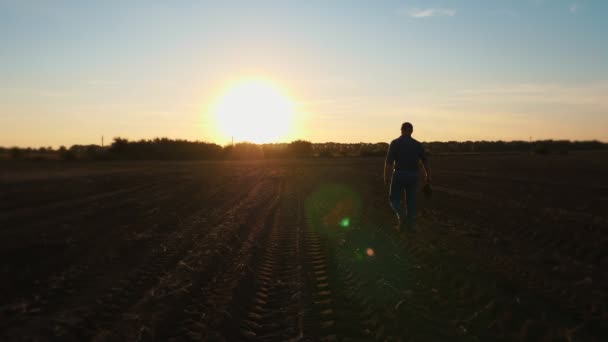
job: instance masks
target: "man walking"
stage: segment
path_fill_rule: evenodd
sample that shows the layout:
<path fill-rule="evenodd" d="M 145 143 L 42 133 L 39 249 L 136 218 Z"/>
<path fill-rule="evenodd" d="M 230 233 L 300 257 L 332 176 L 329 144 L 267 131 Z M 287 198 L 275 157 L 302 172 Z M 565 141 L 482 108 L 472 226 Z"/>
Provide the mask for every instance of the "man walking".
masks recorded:
<path fill-rule="evenodd" d="M 416 195 L 418 180 L 419 163 L 421 160 L 425 171 L 425 181 L 428 185 L 431 180 L 431 172 L 426 154 L 424 148 L 421 143 L 416 140 L 411 136 L 413 132 L 413 124 L 406 122 L 401 125 L 401 136 L 390 143 L 386 159 L 384 173 L 384 181 L 386 185 L 390 184 L 389 196 L 391 205 L 396 214 L 399 221 L 397 228 L 400 231 L 406 228 L 412 232 L 414 228 L 416 210 Z M 402 201 L 404 192 L 405 192 L 407 211 L 407 218 Z"/>

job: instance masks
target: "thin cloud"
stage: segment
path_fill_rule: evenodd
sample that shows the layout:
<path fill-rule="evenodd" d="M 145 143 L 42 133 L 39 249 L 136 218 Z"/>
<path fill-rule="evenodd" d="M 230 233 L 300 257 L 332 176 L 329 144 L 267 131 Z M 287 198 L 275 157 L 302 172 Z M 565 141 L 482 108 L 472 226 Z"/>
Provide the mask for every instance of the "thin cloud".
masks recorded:
<path fill-rule="evenodd" d="M 450 17 L 454 16 L 457 12 L 453 9 L 443 8 L 414 8 L 407 10 L 401 12 L 406 15 L 413 18 L 419 18 L 442 17 L 446 17 L 444 16 Z"/>
<path fill-rule="evenodd" d="M 506 103 L 529 104 L 536 105 L 540 104 L 547 105 L 553 105 L 562 110 L 570 110 L 575 107 L 587 112 L 604 113 L 608 110 L 608 101 L 605 100 L 605 95 L 608 91 L 608 80 L 572 85 L 566 84 L 534 83 L 507 85 L 500 87 L 476 89 L 466 89 L 460 90 L 452 95 L 449 100 L 453 103 L 470 103 L 488 104 L 493 105 L 497 103 Z"/>
<path fill-rule="evenodd" d="M 574 3 L 569 6 L 569 9 L 571 13 L 576 13 L 578 9 L 578 4 L 576 3 Z"/>

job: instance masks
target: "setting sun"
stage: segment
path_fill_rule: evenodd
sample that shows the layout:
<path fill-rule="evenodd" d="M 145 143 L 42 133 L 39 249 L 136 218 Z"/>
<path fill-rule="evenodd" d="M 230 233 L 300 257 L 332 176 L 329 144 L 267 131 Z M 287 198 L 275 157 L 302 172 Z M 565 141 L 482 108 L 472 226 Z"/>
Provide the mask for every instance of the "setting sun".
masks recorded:
<path fill-rule="evenodd" d="M 233 86 L 222 96 L 213 110 L 217 125 L 218 133 L 228 139 L 234 137 L 235 141 L 244 141 L 258 143 L 263 143 L 279 141 L 288 137 L 292 129 L 295 111 L 293 101 L 285 94 L 269 82 L 258 80 L 252 80 L 239 83 Z"/>

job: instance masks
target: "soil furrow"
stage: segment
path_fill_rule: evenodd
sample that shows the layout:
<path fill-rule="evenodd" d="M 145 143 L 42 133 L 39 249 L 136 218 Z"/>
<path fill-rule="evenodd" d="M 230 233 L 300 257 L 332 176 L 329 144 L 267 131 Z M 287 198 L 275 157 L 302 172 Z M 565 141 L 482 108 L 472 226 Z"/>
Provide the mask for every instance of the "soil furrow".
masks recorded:
<path fill-rule="evenodd" d="M 42 313 L 42 317 L 33 319 L 57 326 L 53 334 L 69 334 L 73 326 L 86 325 L 86 320 L 99 323 L 103 322 L 103 315 L 109 319 L 115 319 L 114 314 L 141 294 L 137 291 L 142 291 L 156 281 L 156 275 L 165 267 L 178 259 L 181 254 L 188 250 L 187 245 L 192 243 L 192 233 L 195 223 L 205 227 L 203 214 L 209 210 L 200 209 L 199 213 L 182 219 L 173 215 L 161 215 L 163 221 L 151 223 L 145 232 L 150 238 L 140 242 L 139 252 L 130 265 L 115 265 L 127 272 L 123 277 L 120 272 L 112 271 L 107 262 L 100 270 L 92 267 L 76 269 L 85 272 L 72 275 L 66 284 L 57 284 L 58 291 L 52 291 L 45 297 L 38 296 L 33 304 L 36 315 Z M 47 314 L 59 315 L 36 307 L 50 305 L 55 307 L 59 304 L 64 308 L 59 321 L 71 320 L 78 315 L 78 320 L 65 324 L 52 322 L 43 317 Z M 233 192 L 233 201 L 227 201 L 223 198 L 223 206 L 214 208 L 208 211 L 222 216 L 228 208 L 233 207 L 233 202 L 241 201 L 243 196 L 240 192 L 247 188 L 237 188 L 239 192 Z M 108 292 L 95 300 L 97 304 L 89 303 L 79 303 L 80 297 L 84 298 L 88 297 L 85 292 L 79 295 L 79 287 L 88 292 L 104 290 L 103 282 Z M 179 210 L 181 205 L 185 208 L 198 206 L 196 198 L 190 195 L 176 197 L 180 200 L 172 202 L 173 207 Z M 220 187 L 215 190 L 207 200 L 212 202 L 213 196 L 220 195 L 225 196 L 227 192 L 222 192 Z M 91 326 L 73 328 L 88 333 L 96 328 Z M 69 311 L 64 310 L 68 303 L 75 308 Z M 206 232 L 206 229 L 199 229 L 197 233 Z M 149 223 L 141 222 L 140 226 L 144 227 Z M 130 267 L 141 262 L 141 265 L 131 268 Z M 50 334 L 49 329 L 41 335 Z M 125 262 L 117 257 L 116 262 Z M 97 308 L 90 310 L 92 304 Z M 63 324 L 68 327 L 59 329 Z M 221 218 L 217 215 L 216 222 Z M 191 222 L 184 222 L 187 218 Z M 146 246 L 142 251 L 141 246 Z M 197 191 L 195 187 L 191 189 Z"/>
<path fill-rule="evenodd" d="M 259 247 L 259 240 L 264 239 L 273 222 L 280 195 L 280 188 L 273 191 L 266 187 L 268 197 L 258 195 L 254 202 L 243 208 L 233 215 L 237 215 L 233 224 L 218 232 L 218 240 L 213 241 L 206 247 L 215 249 L 215 253 L 206 257 L 211 263 L 194 269 L 192 290 L 189 295 L 181 305 L 183 311 L 174 313 L 177 317 L 177 323 L 171 327 L 165 327 L 158 332 L 162 339 L 179 340 L 187 339 L 196 340 L 206 335 L 220 337 L 233 320 L 229 310 L 237 298 L 239 284 L 246 283 L 253 259 Z M 217 247 L 225 247 L 221 251 Z"/>

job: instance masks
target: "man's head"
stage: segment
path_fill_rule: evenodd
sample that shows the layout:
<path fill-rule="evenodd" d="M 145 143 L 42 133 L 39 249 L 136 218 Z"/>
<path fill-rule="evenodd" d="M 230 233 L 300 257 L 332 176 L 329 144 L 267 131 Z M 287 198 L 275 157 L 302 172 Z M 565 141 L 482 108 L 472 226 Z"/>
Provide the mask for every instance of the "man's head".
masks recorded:
<path fill-rule="evenodd" d="M 411 136 L 411 135 L 413 132 L 413 125 L 411 124 L 412 123 L 406 122 L 401 125 L 401 131 L 402 135 Z"/>

